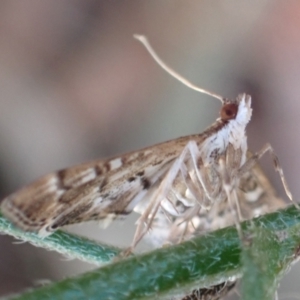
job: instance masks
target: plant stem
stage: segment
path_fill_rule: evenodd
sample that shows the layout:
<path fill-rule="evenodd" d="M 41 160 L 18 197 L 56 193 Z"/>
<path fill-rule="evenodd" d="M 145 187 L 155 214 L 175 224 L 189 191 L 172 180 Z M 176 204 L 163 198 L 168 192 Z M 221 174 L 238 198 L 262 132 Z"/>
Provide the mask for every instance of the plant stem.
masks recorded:
<path fill-rule="evenodd" d="M 13 299 L 24 299 L 28 300 L 37 299 L 96 299 L 112 299 L 125 300 L 153 298 L 159 299 L 164 296 L 190 290 L 196 287 L 205 287 L 225 281 L 230 278 L 239 278 L 242 274 L 243 268 L 240 257 L 242 249 L 240 240 L 235 227 L 228 227 L 174 246 L 163 248 L 138 256 L 131 257 L 84 274 L 77 277 L 67 279 L 26 293 Z M 289 208 L 242 223 L 242 229 L 245 236 L 253 234 L 253 228 L 257 228 L 264 233 L 262 241 L 269 236 L 275 251 L 269 251 L 268 259 L 276 262 L 276 268 L 273 268 L 271 281 L 278 280 L 298 255 L 300 242 L 300 212 L 294 206 Z M 270 235 L 265 234 L 269 231 Z"/>

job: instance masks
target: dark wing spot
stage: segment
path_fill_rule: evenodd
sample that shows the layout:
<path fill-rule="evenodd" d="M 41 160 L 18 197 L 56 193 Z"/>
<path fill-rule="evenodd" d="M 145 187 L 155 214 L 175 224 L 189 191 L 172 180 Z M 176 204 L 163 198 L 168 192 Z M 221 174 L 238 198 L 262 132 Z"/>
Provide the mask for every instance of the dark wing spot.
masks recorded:
<path fill-rule="evenodd" d="M 109 161 L 105 163 L 104 165 L 104 169 L 107 173 L 108 172 L 111 170 L 110 162 Z"/>
<path fill-rule="evenodd" d="M 108 183 L 108 182 L 107 178 L 103 178 L 103 179 L 99 187 L 99 191 L 101 191 Z"/>
<path fill-rule="evenodd" d="M 131 209 L 130 211 L 122 210 L 116 210 L 115 213 L 117 215 L 121 215 L 125 216 L 130 214 L 131 213 Z"/>
<path fill-rule="evenodd" d="M 66 173 L 65 169 L 61 170 L 56 172 L 57 180 L 57 185 L 58 189 L 65 189 L 66 187 L 64 183 L 64 178 L 65 180 Z"/>
<path fill-rule="evenodd" d="M 51 227 L 52 231 L 53 230 L 57 229 L 59 225 L 57 224 L 53 224 Z"/>
<path fill-rule="evenodd" d="M 101 166 L 97 165 L 95 165 L 94 168 L 94 170 L 97 176 L 99 176 L 103 174 L 103 170 Z"/>
<path fill-rule="evenodd" d="M 217 159 L 219 156 L 219 149 L 217 148 L 213 150 L 210 155 L 210 158 Z"/>
<path fill-rule="evenodd" d="M 69 212 L 68 214 L 64 215 L 59 219 L 54 222 L 50 227 L 50 231 L 66 225 L 71 224 L 77 223 L 80 221 L 84 221 L 83 216 L 91 207 L 93 204 L 94 203 L 89 203 L 85 205 L 82 205 Z"/>
<path fill-rule="evenodd" d="M 131 182 L 135 180 L 136 178 L 133 176 L 128 178 L 128 182 Z"/>
<path fill-rule="evenodd" d="M 143 187 L 143 189 L 149 189 L 150 185 L 151 187 L 151 182 L 146 178 L 141 178 L 141 183 Z"/>
<path fill-rule="evenodd" d="M 136 174 L 136 175 L 140 177 L 142 177 L 143 176 L 145 172 L 143 171 L 141 171 Z"/>
<path fill-rule="evenodd" d="M 152 166 L 155 166 L 161 164 L 163 160 L 155 160 L 152 164 Z"/>

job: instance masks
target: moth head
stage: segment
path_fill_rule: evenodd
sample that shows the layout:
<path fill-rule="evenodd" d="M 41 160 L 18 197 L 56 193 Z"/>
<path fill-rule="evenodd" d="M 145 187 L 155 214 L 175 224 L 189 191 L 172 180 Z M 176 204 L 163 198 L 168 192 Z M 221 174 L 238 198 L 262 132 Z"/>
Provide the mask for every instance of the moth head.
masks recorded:
<path fill-rule="evenodd" d="M 223 105 L 220 112 L 220 117 L 222 121 L 227 122 L 234 119 L 239 123 L 242 125 L 246 125 L 250 120 L 252 114 L 251 103 L 251 96 L 246 94 L 241 94 L 234 100 L 224 99 L 223 101 Z"/>

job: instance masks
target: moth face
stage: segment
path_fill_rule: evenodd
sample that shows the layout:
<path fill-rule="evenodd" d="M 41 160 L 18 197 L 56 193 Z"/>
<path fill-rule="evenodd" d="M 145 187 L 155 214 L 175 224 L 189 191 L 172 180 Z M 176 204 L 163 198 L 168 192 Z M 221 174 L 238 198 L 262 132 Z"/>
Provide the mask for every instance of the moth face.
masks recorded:
<path fill-rule="evenodd" d="M 236 117 L 237 124 L 241 125 L 242 126 L 246 126 L 250 120 L 252 115 L 251 100 L 251 96 L 246 94 L 240 94 L 237 98 L 236 100 L 238 105 L 238 109 Z"/>
<path fill-rule="evenodd" d="M 238 124 L 245 127 L 250 120 L 252 114 L 251 103 L 251 96 L 245 94 L 241 94 L 234 100 L 227 100 L 225 99 L 222 107 L 220 113 L 220 119 L 224 122 L 228 122 L 232 120 L 237 120 Z"/>

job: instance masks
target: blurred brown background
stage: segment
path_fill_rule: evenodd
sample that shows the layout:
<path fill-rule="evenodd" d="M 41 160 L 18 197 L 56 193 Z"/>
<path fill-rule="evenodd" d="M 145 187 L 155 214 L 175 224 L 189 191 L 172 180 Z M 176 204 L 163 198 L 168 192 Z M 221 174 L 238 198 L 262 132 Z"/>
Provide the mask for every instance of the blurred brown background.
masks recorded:
<path fill-rule="evenodd" d="M 129 0 L 125 1 L 67 0 L 52 1 L 22 0 L 0 1 L 0 184 L 2 197 L 48 172 L 82 162 L 132 150 L 184 135 L 200 132 L 216 119 L 220 105 L 218 101 L 190 90 L 169 76 L 157 66 L 144 49 L 132 36 L 136 33 L 147 35 L 154 48 L 169 65 L 196 84 L 227 97 L 234 97 L 241 92 L 250 93 L 253 97 L 254 115 L 248 129 L 249 149 L 258 150 L 265 142 L 270 142 L 276 150 L 295 198 L 299 202 L 300 188 L 298 181 L 300 161 L 299 149 L 300 115 L 300 1 L 229 1 L 155 0 L 149 1 Z M 0 295 L 19 291 L 37 284 L 39 280 L 57 280 L 69 275 L 81 273 L 93 267 L 76 261 L 68 261 L 59 255 L 23 244 L 16 244 L 10 237 L 0 236 Z M 77 232 L 119 245 L 126 245 L 124 234 L 126 228 L 116 225 L 107 231 L 90 225 L 77 227 Z M 279 299 L 293 299 L 292 294 L 299 295 L 299 272 L 296 265 L 282 283 L 279 292 Z M 268 175 L 280 193 L 284 194 L 270 158 L 266 157 L 262 162 Z"/>

